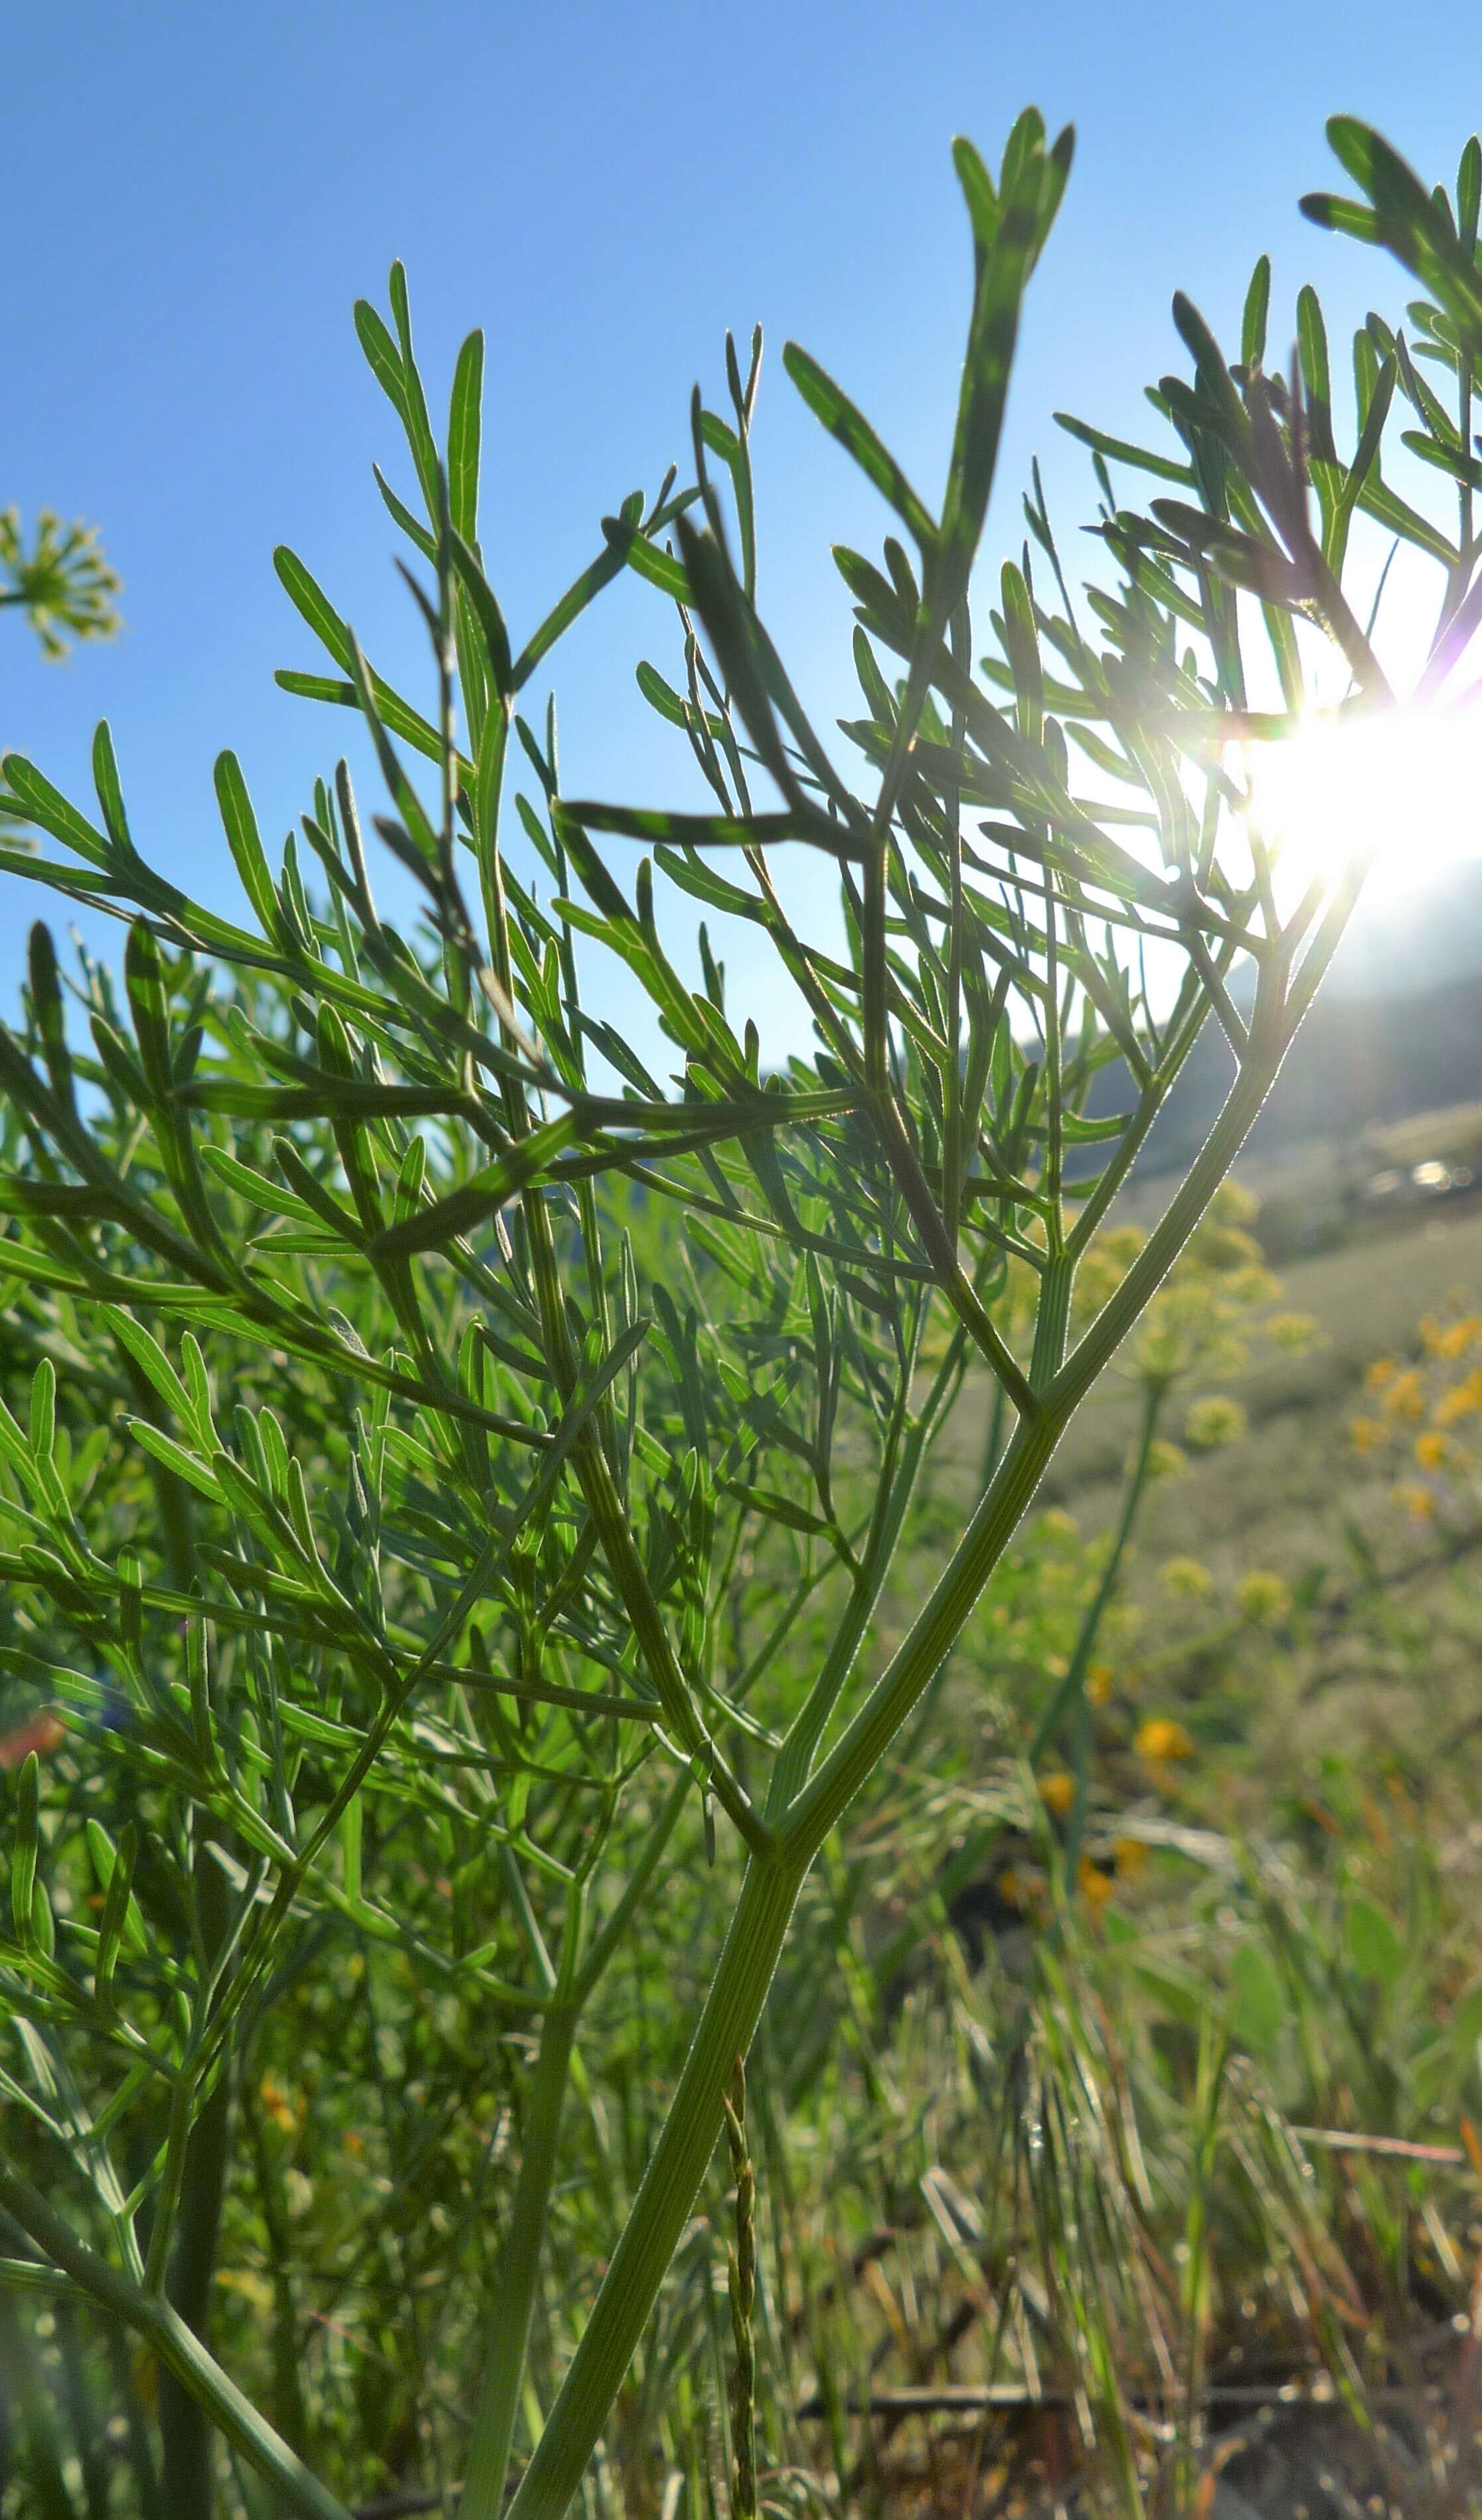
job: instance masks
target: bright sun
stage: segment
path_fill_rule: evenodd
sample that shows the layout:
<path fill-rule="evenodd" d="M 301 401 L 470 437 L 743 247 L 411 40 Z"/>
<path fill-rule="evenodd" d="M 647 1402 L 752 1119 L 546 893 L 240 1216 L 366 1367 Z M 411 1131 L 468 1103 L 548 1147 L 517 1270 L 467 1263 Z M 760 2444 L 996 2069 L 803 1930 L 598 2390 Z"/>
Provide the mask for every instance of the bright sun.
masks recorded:
<path fill-rule="evenodd" d="M 1269 838 L 1280 843 L 1283 871 L 1302 890 L 1315 875 L 1328 877 L 1358 854 L 1373 853 L 1373 871 L 1366 888 L 1370 897 L 1396 894 L 1423 883 L 1447 864 L 1482 852 L 1482 706 L 1403 711 L 1382 718 L 1318 720 L 1291 741 L 1248 749 L 1245 762 L 1256 811 Z"/>

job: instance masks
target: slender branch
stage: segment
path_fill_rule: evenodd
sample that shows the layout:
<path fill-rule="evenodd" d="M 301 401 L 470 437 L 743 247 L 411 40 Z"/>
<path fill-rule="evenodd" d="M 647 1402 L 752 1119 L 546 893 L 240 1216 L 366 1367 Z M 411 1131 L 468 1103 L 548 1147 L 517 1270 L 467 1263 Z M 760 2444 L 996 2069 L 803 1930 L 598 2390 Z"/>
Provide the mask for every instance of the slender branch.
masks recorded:
<path fill-rule="evenodd" d="M 1039 1484 L 1065 1422 L 1065 1412 L 1044 1409 L 1033 1420 L 1021 1421 L 952 1559 L 900 1648 L 836 1744 L 791 1806 L 781 1832 L 784 1852 L 806 1867 L 880 1758 L 954 1642 Z"/>
<path fill-rule="evenodd" d="M 747 2052 L 806 1868 L 776 1854 L 750 1861 L 710 1992 L 658 2139 L 577 2349 L 510 2509 L 510 2520 L 560 2520 L 575 2495 L 691 2212 L 723 2124 L 723 2100 L 739 2056 Z"/>
<path fill-rule="evenodd" d="M 504 2509 L 507 2474 L 523 2382 L 526 2352 L 546 2230 L 561 2118 L 579 2009 L 576 1982 L 581 1933 L 581 1894 L 574 1890 L 568 1904 L 558 1987 L 544 2016 L 538 2053 L 524 2115 L 524 2142 L 513 2207 L 489 2284 L 484 2367 L 467 2457 L 459 2520 L 498 2520 Z"/>
<path fill-rule="evenodd" d="M 0 2156 L 0 2202 L 80 2292 L 139 2333 L 167 2370 L 208 2410 L 216 2426 L 301 2520 L 350 2520 L 348 2509 L 320 2483 L 238 2388 L 169 2303 L 150 2295 L 80 2241 L 44 2196 L 11 2164 Z"/>
<path fill-rule="evenodd" d="M 1120 1515 L 1100 1580 L 1081 1623 L 1067 1672 L 1036 1732 L 1027 1757 L 1033 1766 L 1069 1715 L 1074 1726 L 1071 1769 L 1075 1796 L 1065 1831 L 1065 1864 L 1073 1881 L 1084 1830 L 1088 1799 L 1091 1741 L 1090 1703 L 1086 1686 L 1091 1657 L 1103 1620 L 1116 1591 L 1125 1555 L 1147 1483 L 1153 1446 L 1167 1391 L 1165 1383 L 1153 1380 L 1146 1384 L 1137 1450 L 1126 1484 Z"/>

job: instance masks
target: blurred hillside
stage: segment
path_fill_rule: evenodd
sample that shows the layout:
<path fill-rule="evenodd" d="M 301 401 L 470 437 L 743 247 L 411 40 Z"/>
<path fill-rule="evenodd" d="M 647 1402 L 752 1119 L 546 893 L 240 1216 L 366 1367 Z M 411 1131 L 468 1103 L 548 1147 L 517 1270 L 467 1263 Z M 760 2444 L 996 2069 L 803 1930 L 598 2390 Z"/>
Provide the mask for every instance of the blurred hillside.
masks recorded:
<path fill-rule="evenodd" d="M 1460 863 L 1410 894 L 1362 903 L 1331 972 L 1250 1136 L 1250 1154 L 1271 1160 L 1312 1139 L 1360 1141 L 1365 1130 L 1482 1097 L 1482 860 Z M 1144 1167 L 1154 1174 L 1184 1167 L 1199 1146 L 1230 1084 L 1234 1064 L 1224 1037 L 1212 1022 L 1201 1035 L 1148 1145 Z M 1100 1078 L 1093 1107 L 1101 1113 L 1126 1108 L 1129 1087 L 1120 1066 Z"/>

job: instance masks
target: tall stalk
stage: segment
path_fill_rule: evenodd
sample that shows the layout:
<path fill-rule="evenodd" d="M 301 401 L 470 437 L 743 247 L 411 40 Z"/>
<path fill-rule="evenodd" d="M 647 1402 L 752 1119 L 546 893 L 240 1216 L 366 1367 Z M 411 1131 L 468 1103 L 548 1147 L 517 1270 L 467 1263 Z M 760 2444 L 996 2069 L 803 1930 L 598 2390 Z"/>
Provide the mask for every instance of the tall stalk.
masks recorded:
<path fill-rule="evenodd" d="M 784 1813 L 772 1815 L 777 1852 L 750 1862 L 722 1954 L 660 2136 L 585 2330 L 511 2508 L 512 2520 L 555 2520 L 574 2496 L 691 2212 L 722 2127 L 725 2095 L 737 2056 L 747 2053 L 801 1883 L 819 1850 L 949 1652 L 1034 1495 L 1074 1405 L 1052 1384 L 1031 1419 L 1019 1422 L 1002 1462 L 925 1606 L 851 1725 Z M 1171 1204 L 1138 1263 L 1147 1300 L 1166 1274 L 1235 1155 L 1272 1080 L 1256 1073 L 1238 1081 L 1182 1193 Z M 1098 1370 L 1079 1352 L 1057 1378 L 1073 1392 Z M 493 2504 L 467 2500 L 461 2520 L 493 2520 Z"/>
<path fill-rule="evenodd" d="M 504 2512 L 507 2476 L 524 2380 L 525 2359 L 546 2229 L 577 2013 L 568 1994 L 553 1996 L 544 2014 L 535 2071 L 529 2088 L 525 2136 L 516 2190 L 490 2289 L 483 2372 L 467 2457 L 461 2509 L 469 2514 Z"/>
<path fill-rule="evenodd" d="M 0 1678 L 65 1713 L 87 1755 L 0 1777 L 10 1904 L 0 1967 L 15 2152 L 0 2159 L 0 2200 L 35 2254 L 9 2271 L 127 2324 L 162 2364 L 163 2502 L 208 2520 L 215 2430 L 295 2515 L 344 2520 L 303 2446 L 339 2460 L 347 2424 L 284 2366 L 297 2334 L 282 2229 L 270 2227 L 282 2439 L 207 2343 L 215 2237 L 240 2138 L 230 2076 L 245 2053 L 313 2070 L 383 2151 L 344 2316 L 375 2316 L 401 2406 L 444 2438 L 426 2381 L 439 2318 L 479 2333 L 462 2520 L 502 2520 L 545 2272 L 560 2246 L 606 2272 L 512 2506 L 518 2520 L 556 2520 L 580 2487 L 691 2215 L 811 1865 L 914 1714 L 927 1741 L 932 1691 L 1080 1403 L 1150 1305 L 1243 1143 L 1340 939 L 1364 874 L 1352 863 L 1295 894 L 1239 750 L 1295 734 L 1336 682 L 1340 718 L 1392 705 L 1384 665 L 1348 594 L 1355 519 L 1412 537 L 1447 577 L 1423 695 L 1439 694 L 1482 620 L 1482 566 L 1388 490 L 1378 455 L 1397 394 L 1454 474 L 1454 424 L 1380 326 L 1359 337 L 1354 446 L 1340 454 L 1320 310 L 1304 295 L 1296 369 L 1264 365 L 1270 274 L 1258 265 L 1234 365 L 1185 299 L 1174 310 L 1190 376 L 1161 381 L 1162 451 L 1070 424 L 1099 463 L 1100 559 L 1085 634 L 1039 490 L 985 635 L 970 608 L 1023 303 L 1068 179 L 1072 142 L 1026 112 L 993 174 L 966 141 L 954 153 L 972 238 L 971 302 L 952 453 L 934 511 L 835 381 L 788 344 L 788 378 L 892 513 L 878 562 L 840 546 L 863 714 L 824 740 L 760 617 L 752 438 L 762 349 L 725 342 L 726 412 L 692 404 L 692 469 L 603 519 L 599 553 L 519 640 L 508 628 L 478 542 L 483 336 L 463 342 L 441 438 L 434 429 L 400 265 L 356 331 L 405 437 L 417 508 L 382 481 L 432 658 L 423 706 L 381 675 L 297 554 L 278 553 L 279 578 L 334 673 L 286 672 L 288 690 L 357 718 L 384 792 L 373 829 L 415 891 L 411 937 L 382 916 L 350 770 L 322 781 L 275 871 L 235 755 L 216 764 L 216 803 L 248 911 L 228 920 L 154 870 L 131 832 L 111 731 L 99 728 L 86 811 L 21 755 L 6 760 L 6 807 L 36 846 L 0 845 L 0 873 L 130 920 L 120 985 L 85 958 L 66 986 L 49 929 L 33 928 L 20 1029 L 0 1028 Z M 627 570 L 673 606 L 678 681 L 640 663 L 645 698 L 687 742 L 703 812 L 578 799 L 562 784 L 555 705 L 530 702 L 566 629 Z M 1314 217 L 1392 246 L 1435 300 L 1422 324 L 1469 411 L 1482 338 L 1475 251 L 1482 151 L 1464 156 L 1452 213 L 1362 125 L 1331 134 L 1369 203 L 1310 203 Z M 1235 1081 L 1156 1227 L 1100 1309 L 1075 1312 L 1076 1283 L 1209 1021 L 1227 1036 Z M 618 2180 L 571 2181 L 569 2087 L 630 2073 L 631 2002 L 673 2093 L 622 2231 L 606 2222 Z M 977 1500 L 891 1651 L 878 1642 L 929 1458 L 967 1380 L 990 1385 L 990 1439 Z M 1076 1843 L 1085 1800 L 1087 1660 L 1134 1524 L 1158 1421 L 1150 1394 L 1121 1524 L 1050 1724 L 1078 1709 Z M 779 1058 L 771 994 L 741 1010 L 709 923 L 741 921 L 795 1000 L 808 1054 Z M 801 844 L 831 865 L 839 932 L 811 937 L 775 859 Z M 471 2250 L 465 2139 L 489 2113 L 522 2131 L 517 2162 L 490 2146 Z M 323 2026 L 348 2014 L 373 2023 L 369 2078 Z M 383 2450 L 372 2427 L 341 2455 L 349 2495 Z M 407 2315 L 385 2318 L 377 2216 Z M 446 2095 L 443 2116 L 395 2100 L 400 2083 Z M 1161 485 L 1143 516 L 1110 469 Z M 1283 707 L 1248 705 L 1273 670 Z"/>

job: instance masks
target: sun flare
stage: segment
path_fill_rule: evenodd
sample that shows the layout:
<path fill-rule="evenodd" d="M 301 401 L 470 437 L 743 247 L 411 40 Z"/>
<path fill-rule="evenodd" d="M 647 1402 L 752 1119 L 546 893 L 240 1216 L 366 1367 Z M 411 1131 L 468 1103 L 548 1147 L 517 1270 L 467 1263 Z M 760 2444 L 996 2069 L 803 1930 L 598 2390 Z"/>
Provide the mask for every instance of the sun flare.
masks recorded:
<path fill-rule="evenodd" d="M 1287 742 L 1261 745 L 1246 756 L 1254 812 L 1268 839 L 1279 844 L 1283 874 L 1302 889 L 1315 877 L 1329 877 L 1358 856 L 1371 856 L 1374 865 L 1368 888 L 1371 897 L 1414 889 L 1456 860 L 1482 853 L 1482 706 L 1459 709 L 1400 710 L 1382 718 L 1320 718 Z"/>

